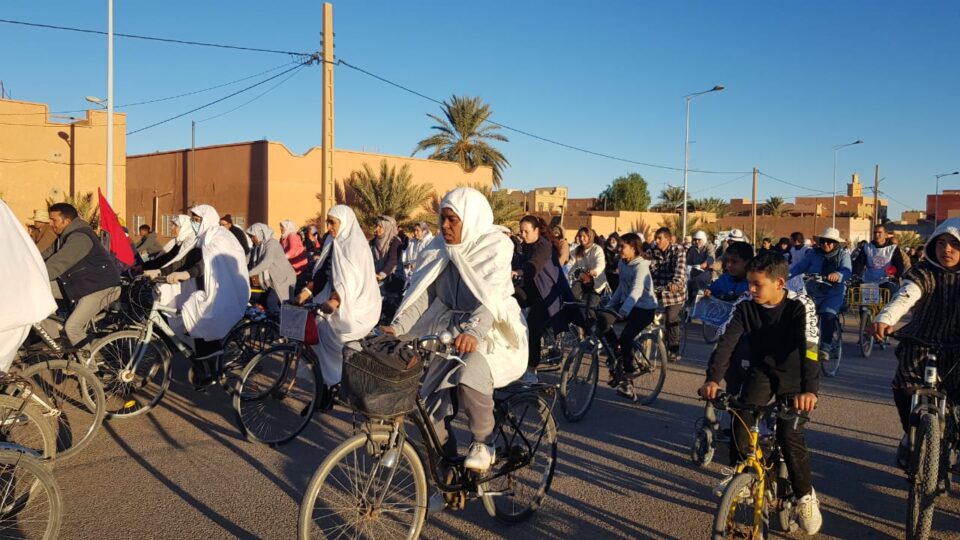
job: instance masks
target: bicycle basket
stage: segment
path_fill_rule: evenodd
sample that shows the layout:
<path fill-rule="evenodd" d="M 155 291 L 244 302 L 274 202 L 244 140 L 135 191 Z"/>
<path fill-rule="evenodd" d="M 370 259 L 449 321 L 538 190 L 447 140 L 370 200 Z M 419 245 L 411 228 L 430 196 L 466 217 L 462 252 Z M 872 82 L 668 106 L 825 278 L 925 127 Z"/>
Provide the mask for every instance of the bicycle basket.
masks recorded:
<path fill-rule="evenodd" d="M 156 300 L 155 294 L 154 285 L 150 280 L 136 280 L 123 287 L 121 298 L 121 311 L 127 318 L 135 324 L 142 323 L 148 318 L 151 311 Z"/>
<path fill-rule="evenodd" d="M 416 399 L 423 370 L 423 366 L 413 349 L 391 336 L 380 336 L 347 343 L 343 351 L 344 359 L 340 395 L 340 400 L 362 414 L 375 417 L 394 417 L 403 415 L 416 408 Z"/>

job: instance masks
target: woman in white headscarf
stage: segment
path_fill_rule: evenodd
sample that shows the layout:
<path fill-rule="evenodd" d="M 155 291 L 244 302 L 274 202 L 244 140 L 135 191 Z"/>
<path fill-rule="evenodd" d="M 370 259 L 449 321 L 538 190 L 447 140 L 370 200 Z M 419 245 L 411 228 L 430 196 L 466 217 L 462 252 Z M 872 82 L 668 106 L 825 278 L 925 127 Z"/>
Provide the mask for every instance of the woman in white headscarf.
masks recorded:
<path fill-rule="evenodd" d="M 493 390 L 519 379 L 524 372 L 528 361 L 527 328 L 514 294 L 511 269 L 514 246 L 503 228 L 494 225 L 491 207 L 484 196 L 475 189 L 462 187 L 449 192 L 441 203 L 439 236 L 423 249 L 418 260 L 418 265 L 392 325 L 384 331 L 416 338 L 450 329 L 457 335 L 454 345 L 465 361 L 464 367 L 451 369 L 447 362 L 432 362 L 424 384 L 425 392 L 455 387 L 460 406 L 465 410 L 473 440 L 465 462 L 467 468 L 483 471 L 489 468 L 494 460 L 493 440 L 494 412 Z M 448 403 L 440 402 L 441 410 L 434 412 L 445 418 L 436 426 L 442 442 L 455 443 L 449 435 L 452 410 Z"/>
<path fill-rule="evenodd" d="M 329 389 L 339 384 L 341 379 L 344 343 L 359 339 L 369 334 L 379 320 L 382 299 L 375 277 L 372 255 L 352 208 L 344 205 L 336 205 L 327 213 L 326 224 L 328 233 L 315 269 L 313 279 L 300 294 L 299 303 L 304 303 L 313 296 L 313 304 L 318 305 L 326 317 L 318 318 L 319 344 L 312 346 L 320 361 L 324 383 Z"/>
<path fill-rule="evenodd" d="M 408 274 L 412 273 L 416 266 L 416 262 L 421 251 L 432 241 L 434 237 L 430 230 L 429 226 L 424 222 L 420 222 L 415 225 L 413 229 L 413 237 L 408 242 L 407 247 L 403 253 L 403 262 L 406 273 Z"/>
<path fill-rule="evenodd" d="M 18 350 L 28 335 L 32 325 L 45 319 L 57 309 L 52 294 L 46 266 L 35 244 L 19 221 L 4 201 L 0 200 L 0 253 L 4 253 L 0 260 L 0 282 L 5 285 L 4 301 L 8 307 L 0 311 L 0 372 L 8 372 Z"/>
<path fill-rule="evenodd" d="M 285 254 L 281 245 L 273 236 L 273 230 L 264 223 L 256 223 L 247 229 L 247 233 L 250 237 L 254 246 L 250 256 L 250 264 L 249 275 L 258 277 L 261 287 L 267 291 L 267 308 L 270 312 L 278 313 L 282 303 L 288 300 L 293 293 L 296 282 L 296 274 Z"/>
<path fill-rule="evenodd" d="M 178 215 L 171 219 L 174 237 L 165 248 L 165 254 L 143 263 L 142 267 L 146 276 L 155 277 L 160 275 L 160 270 L 175 265 L 186 257 L 189 252 L 194 248 L 196 241 L 196 234 L 193 229 L 190 216 L 184 215 Z M 160 304 L 180 309 L 186 300 L 196 289 L 192 282 L 187 281 L 179 284 L 163 284 L 159 286 Z"/>
<path fill-rule="evenodd" d="M 246 256 L 240 244 L 229 230 L 219 225 L 220 218 L 215 208 L 208 205 L 200 205 L 191 209 L 191 227 L 197 235 L 195 247 L 183 259 L 161 270 L 168 283 L 194 282 L 196 289 L 184 302 L 181 312 L 182 320 L 186 330 L 195 342 L 194 365 L 190 372 L 191 382 L 198 386 L 206 385 L 212 378 L 217 360 L 222 353 L 222 340 L 243 316 L 250 297 L 249 279 L 246 263 Z"/>
<path fill-rule="evenodd" d="M 378 281 L 383 281 L 393 274 L 398 268 L 402 251 L 402 244 L 398 234 L 397 221 L 391 216 L 381 216 L 377 218 L 373 239 L 370 242 Z"/>

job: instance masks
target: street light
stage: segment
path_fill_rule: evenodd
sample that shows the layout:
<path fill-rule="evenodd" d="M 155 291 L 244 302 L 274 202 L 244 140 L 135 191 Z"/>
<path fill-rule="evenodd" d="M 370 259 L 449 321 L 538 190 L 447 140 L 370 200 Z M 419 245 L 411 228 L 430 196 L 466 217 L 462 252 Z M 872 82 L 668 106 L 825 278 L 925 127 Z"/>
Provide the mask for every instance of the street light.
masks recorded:
<path fill-rule="evenodd" d="M 100 106 L 100 107 L 105 109 L 108 106 L 106 105 L 107 99 L 100 98 L 93 96 L 86 96 L 85 99 L 86 101 Z"/>
<path fill-rule="evenodd" d="M 690 104 L 693 98 L 705 94 L 712 92 L 721 91 L 725 89 L 725 85 L 717 85 L 710 89 L 685 96 L 686 104 L 685 129 L 684 163 L 683 174 L 683 196 L 682 225 L 682 237 L 687 236 L 687 227 L 688 179 L 689 132 Z"/>
<path fill-rule="evenodd" d="M 934 226 L 935 226 L 939 217 L 939 196 L 940 198 L 939 182 L 940 178 L 947 176 L 956 175 L 960 175 L 960 171 L 953 171 L 955 172 L 939 174 L 935 175 L 936 179 L 935 205 L 934 222 Z"/>
<path fill-rule="evenodd" d="M 839 150 L 843 148 L 855 145 L 862 144 L 863 140 L 857 140 L 851 143 L 836 146 L 833 148 L 834 152 L 833 182 L 832 216 L 832 222 L 831 227 L 836 229 L 836 196 L 837 190 L 836 186 L 837 182 L 836 174 L 837 166 L 837 155 Z"/>

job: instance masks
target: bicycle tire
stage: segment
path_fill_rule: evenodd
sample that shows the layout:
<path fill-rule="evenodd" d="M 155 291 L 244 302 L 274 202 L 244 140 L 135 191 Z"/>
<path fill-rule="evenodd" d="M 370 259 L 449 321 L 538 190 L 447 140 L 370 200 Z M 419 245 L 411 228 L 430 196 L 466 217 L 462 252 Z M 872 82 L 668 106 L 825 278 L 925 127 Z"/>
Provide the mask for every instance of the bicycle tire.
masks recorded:
<path fill-rule="evenodd" d="M 233 406 L 240 429 L 248 440 L 273 447 L 287 443 L 297 437 L 310 422 L 324 391 L 318 360 L 309 347 L 292 344 L 283 344 L 268 348 L 250 360 L 242 375 L 242 379 L 233 398 Z M 289 419 L 291 427 L 283 426 Z"/>
<path fill-rule="evenodd" d="M 89 446 L 99 432 L 106 414 L 105 395 L 102 384 L 93 372 L 78 362 L 63 360 L 49 360 L 26 366 L 18 375 L 31 381 L 35 392 L 44 394 L 45 398 L 38 395 L 39 400 L 32 401 L 44 415 L 54 419 L 56 423 L 57 451 L 57 458 L 62 460 L 72 456 Z"/>
<path fill-rule="evenodd" d="M 46 540 L 57 538 L 61 527 L 63 512 L 62 494 L 50 467 L 42 461 L 19 449 L 5 448 L 0 451 L 0 531 L 0 535 L 6 537 L 6 531 L 11 531 L 19 538 L 42 538 Z M 40 525 L 34 534 L 27 534 L 25 529 L 31 525 Z M 25 473 L 33 478 L 19 480 L 17 475 Z"/>
<path fill-rule="evenodd" d="M 649 370 L 645 370 L 633 379 L 633 389 L 636 396 L 636 401 L 642 405 L 651 405 L 656 401 L 665 383 L 668 367 L 666 346 L 662 338 L 649 334 L 641 334 L 641 338 L 634 343 L 635 354 L 639 354 L 649 367 Z M 638 357 L 637 367 L 643 365 Z"/>
<path fill-rule="evenodd" d="M 563 364 L 560 385 L 560 401 L 562 414 L 570 422 L 577 422 L 583 418 L 589 410 L 595 397 L 599 374 L 599 350 L 595 343 L 589 342 L 583 342 L 580 346 L 570 353 Z M 582 394 L 572 389 L 584 390 Z"/>
<path fill-rule="evenodd" d="M 241 381 L 243 371 L 248 363 L 259 353 L 275 344 L 280 337 L 278 323 L 268 320 L 247 321 L 233 328 L 223 344 L 223 354 L 219 357 L 218 370 L 218 379 L 221 386 L 227 393 L 233 395 Z"/>
<path fill-rule="evenodd" d="M 486 495 L 482 497 L 485 508 L 490 515 L 503 522 L 518 523 L 529 519 L 542 505 L 550 489 L 557 460 L 558 439 L 556 423 L 547 403 L 535 393 L 523 393 L 514 395 L 498 403 L 495 410 L 494 444 L 498 461 L 490 471 L 491 474 L 508 470 L 529 457 L 530 461 L 524 466 L 484 483 L 483 491 L 504 493 L 506 495 Z M 516 503 L 524 497 L 523 488 L 531 486 L 529 500 L 520 505 Z"/>
<path fill-rule="evenodd" d="M 915 448 L 911 458 L 911 482 L 909 490 L 906 535 L 907 540 L 926 540 L 930 535 L 938 491 L 938 482 L 940 474 L 942 432 L 938 416 L 930 411 L 921 415 L 915 434 Z"/>
<path fill-rule="evenodd" d="M 690 457 L 692 462 L 701 467 L 705 467 L 711 463 L 715 453 L 714 439 L 713 430 L 706 428 L 701 428 L 696 432 L 693 443 L 691 447 Z"/>
<path fill-rule="evenodd" d="M 99 378 L 104 390 L 106 402 L 106 419 L 121 418 L 130 418 L 144 414 L 152 409 L 160 402 L 170 383 L 170 362 L 172 354 L 163 341 L 156 337 L 146 344 L 149 349 L 145 351 L 142 359 L 133 371 L 127 370 L 124 366 L 127 360 L 134 355 L 140 346 L 144 346 L 142 332 L 135 330 L 123 330 L 109 335 L 100 340 L 94 345 L 86 364 Z"/>
<path fill-rule="evenodd" d="M 315 534 L 314 526 L 318 500 L 324 487 L 328 488 L 332 493 L 323 497 L 322 502 L 340 492 L 335 499 L 344 505 L 343 501 L 356 500 L 357 508 L 344 509 L 343 517 L 338 520 L 335 512 L 328 511 L 319 518 L 332 520 L 332 528 L 337 538 L 341 535 L 351 538 L 382 538 L 390 540 L 404 538 L 403 534 L 393 534 L 383 526 L 386 536 L 377 536 L 365 526 L 372 517 L 384 517 L 384 512 L 364 512 L 358 494 L 363 493 L 367 483 L 373 478 L 371 474 L 365 475 L 359 469 L 369 461 L 371 466 L 379 468 L 381 464 L 382 452 L 390 437 L 390 432 L 376 431 L 370 434 L 358 434 L 348 439 L 335 448 L 320 465 L 310 480 L 300 507 L 298 522 L 298 538 L 305 540 L 327 537 L 322 534 Z M 403 445 L 393 469 L 398 471 L 403 463 L 409 467 L 413 499 L 410 511 L 412 519 L 408 527 L 400 527 L 401 532 L 406 529 L 405 538 L 412 540 L 419 537 L 427 514 L 427 480 L 422 461 L 412 444 L 408 440 Z M 341 462 L 345 462 L 351 458 L 358 463 L 351 467 L 337 467 Z M 338 471 L 344 471 L 346 478 L 340 481 L 333 477 Z M 355 530 L 348 530 L 352 523 Z M 391 494 L 388 486 L 387 495 Z M 320 508 L 328 510 L 324 505 Z"/>
<path fill-rule="evenodd" d="M 874 341 L 872 333 L 872 329 L 871 325 L 872 321 L 872 313 L 868 310 L 863 310 L 860 314 L 859 337 L 859 344 L 861 353 L 864 358 L 870 358 L 873 349 Z"/>
<path fill-rule="evenodd" d="M 17 419 L 13 419 L 13 414 L 20 409 L 23 404 L 23 398 L 18 396 L 0 395 L 0 426 L 3 431 L 10 430 L 4 435 L 0 432 L 0 443 L 10 443 L 23 447 L 36 454 L 39 458 L 53 461 L 57 456 L 57 438 L 52 424 L 34 402 L 27 402 Z"/>
<path fill-rule="evenodd" d="M 824 375 L 828 377 L 835 377 L 839 370 L 842 359 L 843 347 L 843 330 L 844 320 L 841 313 L 838 318 L 836 329 L 833 336 L 833 346 L 826 362 L 821 359 L 821 370 Z"/>
<path fill-rule="evenodd" d="M 752 534 L 759 524 L 760 539 L 767 537 L 768 532 L 768 510 L 765 503 L 761 516 L 761 524 L 755 523 L 755 484 L 760 481 L 755 472 L 745 472 L 735 476 L 726 487 L 720 500 L 713 524 L 712 535 L 713 540 L 719 540 L 747 538 L 757 538 Z M 747 490 L 750 494 L 748 498 L 742 496 L 742 490 Z M 742 516 L 736 511 L 742 510 Z"/>

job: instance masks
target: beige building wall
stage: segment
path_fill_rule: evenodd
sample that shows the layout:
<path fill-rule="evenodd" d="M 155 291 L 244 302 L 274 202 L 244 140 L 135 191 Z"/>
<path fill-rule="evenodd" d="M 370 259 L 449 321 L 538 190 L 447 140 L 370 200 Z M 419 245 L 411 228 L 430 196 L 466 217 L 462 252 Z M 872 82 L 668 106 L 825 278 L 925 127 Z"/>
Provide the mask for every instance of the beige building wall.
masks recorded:
<path fill-rule="evenodd" d="M 559 214 L 563 208 L 565 213 L 569 211 L 568 204 L 568 188 L 563 186 L 556 186 L 554 187 L 539 187 L 532 190 L 526 191 L 510 188 L 504 188 L 503 190 L 507 195 L 510 201 L 521 206 L 526 212 L 533 213 Z"/>
<path fill-rule="evenodd" d="M 784 237 L 798 231 L 803 233 L 806 238 L 821 234 L 825 228 L 830 226 L 831 220 L 830 216 L 786 217 L 758 216 L 757 221 L 758 236 L 762 234 L 774 238 Z M 859 218 L 842 218 L 838 217 L 835 221 L 843 239 L 857 241 L 871 239 L 871 220 Z M 741 229 L 749 236 L 752 230 L 752 216 L 726 216 L 717 219 L 716 224 L 722 230 L 737 228 Z"/>
<path fill-rule="evenodd" d="M 621 211 L 591 211 L 574 215 L 566 215 L 563 222 L 565 236 L 568 241 L 573 242 L 578 228 L 586 226 L 604 236 L 616 232 L 620 235 L 631 232 L 641 232 L 650 237 L 659 227 L 678 221 L 679 214 L 669 213 Z M 717 221 L 715 214 L 704 212 L 688 212 L 689 218 L 698 217 L 703 222 L 710 224 Z M 648 237 L 648 241 L 652 239 Z"/>
<path fill-rule="evenodd" d="M 65 119 L 51 118 L 47 104 L 0 99 L 0 194 L 21 221 L 27 221 L 36 209 L 46 209 L 45 199 L 52 196 L 59 199 L 61 194 L 73 195 L 91 192 L 95 198 L 98 186 L 106 194 L 106 112 L 101 110 L 88 110 L 83 118 Z M 125 152 L 126 114 L 114 113 L 114 176 L 113 207 L 121 217 L 125 215 L 126 201 L 126 177 Z"/>
<path fill-rule="evenodd" d="M 921 220 L 926 219 L 926 214 L 924 211 L 916 210 L 909 210 L 901 213 L 900 223 L 907 224 L 916 224 Z"/>

